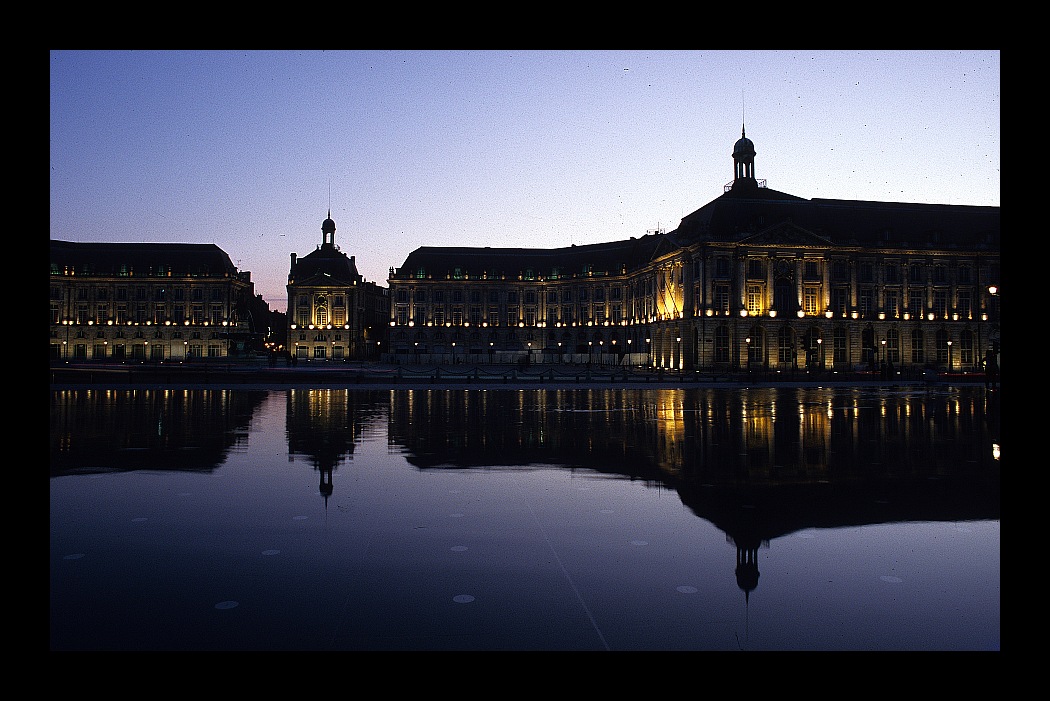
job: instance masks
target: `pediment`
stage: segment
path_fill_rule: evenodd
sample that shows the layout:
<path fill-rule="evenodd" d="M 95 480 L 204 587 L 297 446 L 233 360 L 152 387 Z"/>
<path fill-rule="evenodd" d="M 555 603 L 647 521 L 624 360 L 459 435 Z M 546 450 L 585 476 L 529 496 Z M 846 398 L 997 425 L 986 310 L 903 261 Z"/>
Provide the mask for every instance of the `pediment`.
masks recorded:
<path fill-rule="evenodd" d="M 302 279 L 297 279 L 294 285 L 297 287 L 321 287 L 342 286 L 349 287 L 354 285 L 353 280 L 346 280 L 338 279 L 328 273 L 321 272 Z"/>
<path fill-rule="evenodd" d="M 831 244 L 830 239 L 816 234 L 789 221 L 783 221 L 756 233 L 740 241 L 741 244 L 754 245 L 765 245 L 776 246 L 780 245 L 801 246 L 813 246 L 824 247 Z"/>

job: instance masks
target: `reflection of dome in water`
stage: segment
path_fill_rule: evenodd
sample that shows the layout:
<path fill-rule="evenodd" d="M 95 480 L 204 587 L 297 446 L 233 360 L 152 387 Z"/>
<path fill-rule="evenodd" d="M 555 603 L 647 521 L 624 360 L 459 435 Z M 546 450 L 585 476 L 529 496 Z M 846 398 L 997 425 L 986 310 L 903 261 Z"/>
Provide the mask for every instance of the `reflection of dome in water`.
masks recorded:
<path fill-rule="evenodd" d="M 746 549 L 737 548 L 737 566 L 735 572 L 738 586 L 745 592 L 745 599 L 749 598 L 750 592 L 757 588 L 758 580 L 760 575 L 757 564 L 757 549 Z"/>

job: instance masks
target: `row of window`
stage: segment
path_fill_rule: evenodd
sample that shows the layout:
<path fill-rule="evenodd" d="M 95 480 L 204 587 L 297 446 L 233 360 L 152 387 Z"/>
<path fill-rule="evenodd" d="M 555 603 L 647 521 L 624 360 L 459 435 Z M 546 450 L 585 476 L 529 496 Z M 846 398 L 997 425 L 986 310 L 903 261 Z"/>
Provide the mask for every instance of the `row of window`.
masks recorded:
<path fill-rule="evenodd" d="M 61 344 L 51 344 L 51 358 L 56 360 L 68 357 L 78 360 L 101 360 L 105 359 L 120 360 L 129 358 L 137 360 L 149 359 L 155 361 L 168 359 L 170 350 L 159 344 L 131 344 L 129 353 L 127 344 L 94 344 L 91 348 L 91 356 L 88 355 L 89 345 L 82 343 L 76 343 L 65 349 Z M 222 357 L 222 346 L 216 344 L 208 345 L 188 343 L 184 347 L 184 356 L 177 356 L 173 351 L 170 356 L 191 358 Z"/>
<path fill-rule="evenodd" d="M 72 322 L 76 324 L 87 324 L 91 322 L 101 325 L 106 325 L 111 321 L 118 325 L 124 325 L 130 323 L 147 324 L 163 324 L 167 322 L 182 325 L 188 321 L 198 326 L 207 322 L 213 325 L 219 325 L 228 320 L 224 305 L 218 303 L 207 308 L 203 305 L 192 305 L 188 308 L 181 304 L 151 306 L 147 303 L 131 306 L 117 304 L 112 310 L 107 303 L 90 305 L 78 304 L 73 310 Z M 50 309 L 51 324 L 58 324 L 64 321 L 59 304 L 51 304 Z"/>
<path fill-rule="evenodd" d="M 109 338 L 118 339 L 130 338 L 135 339 L 144 339 L 148 338 L 158 340 L 169 338 L 173 340 L 180 340 L 184 338 L 197 339 L 203 339 L 206 335 L 200 331 L 190 331 L 185 334 L 181 331 L 177 330 L 172 331 L 166 336 L 165 332 L 159 329 L 155 329 L 149 333 L 139 330 L 129 333 L 125 333 L 124 329 L 117 327 L 114 332 L 110 333 L 103 329 L 97 329 L 92 333 L 81 327 L 72 332 L 72 339 L 84 339 L 92 337 L 96 339 L 105 339 Z M 208 339 L 221 339 L 224 335 L 214 331 L 207 334 Z M 50 336 L 53 340 L 63 337 L 60 331 L 53 329 Z"/>
<path fill-rule="evenodd" d="M 856 263 L 857 280 L 862 283 L 875 282 L 877 272 L 882 271 L 882 281 L 888 284 L 897 284 L 905 279 L 914 284 L 972 284 L 976 281 L 974 265 L 966 263 L 956 265 L 920 263 L 887 260 L 883 261 L 860 261 Z M 845 259 L 826 260 L 805 260 L 802 264 L 802 276 L 804 281 L 821 281 L 824 265 L 828 267 L 830 282 L 849 282 L 852 261 Z M 778 262 L 789 262 L 788 270 L 793 270 L 793 265 L 786 259 L 771 261 L 767 258 L 747 258 L 745 272 L 747 279 L 766 279 L 769 266 Z M 735 260 L 725 255 L 713 258 L 712 277 L 717 280 L 728 280 L 732 278 Z M 704 259 L 697 259 L 693 261 L 694 279 L 700 279 L 703 273 Z M 682 268 L 676 267 L 670 281 L 682 284 Z M 425 270 L 416 273 L 416 279 L 426 279 Z M 548 303 L 556 303 L 556 299 L 550 297 L 557 292 L 549 291 Z M 613 287 L 610 294 L 620 295 L 620 287 Z M 523 277 L 528 280 L 537 279 L 531 272 Z M 596 294 L 602 294 L 605 288 L 595 287 Z M 462 296 L 462 292 L 454 290 L 450 294 Z M 454 275 L 452 279 L 463 279 L 463 275 Z M 993 270 L 993 277 L 998 278 L 998 270 Z M 483 301 L 478 297 L 468 301 L 477 302 Z M 581 288 L 581 294 L 587 295 L 586 288 Z M 472 291 L 471 295 L 481 295 L 479 291 Z M 435 295 L 443 295 L 443 291 L 435 291 Z M 400 298 L 396 301 L 406 302 L 410 300 Z M 572 296 L 570 290 L 561 292 Z M 661 286 L 665 282 L 661 274 Z M 450 301 L 466 301 L 461 298 Z M 426 301 L 418 298 L 412 301 Z M 436 302 L 444 300 L 435 297 Z M 558 279 L 555 274 L 550 279 Z M 498 294 L 494 290 L 490 295 Z"/>
<path fill-rule="evenodd" d="M 410 300 L 417 303 L 431 302 L 436 304 L 453 303 L 478 303 L 487 302 L 492 304 L 503 303 L 512 305 L 521 303 L 528 304 L 537 304 L 541 295 L 535 290 L 522 291 L 493 289 L 488 290 L 470 289 L 466 290 L 458 288 L 450 290 L 438 289 L 429 290 L 429 300 L 427 289 L 417 289 L 410 291 L 402 287 L 397 290 L 395 297 L 397 303 L 408 303 Z M 547 290 L 545 296 L 547 304 L 557 304 L 560 296 L 560 303 L 573 303 L 574 292 L 578 302 L 606 302 L 606 287 L 594 287 L 593 292 L 585 287 L 556 290 Z M 608 298 L 613 301 L 622 300 L 623 289 L 619 286 L 609 288 Z"/>
<path fill-rule="evenodd" d="M 171 301 L 178 302 L 185 301 L 202 302 L 206 300 L 214 302 L 223 301 L 225 288 L 213 285 L 205 287 L 197 286 L 188 288 L 180 286 L 171 287 L 165 286 L 137 286 L 133 287 L 121 286 L 116 287 L 76 285 L 72 293 L 75 301 L 147 301 L 162 302 Z M 60 285 L 50 285 L 50 301 L 64 301 L 64 287 Z"/>

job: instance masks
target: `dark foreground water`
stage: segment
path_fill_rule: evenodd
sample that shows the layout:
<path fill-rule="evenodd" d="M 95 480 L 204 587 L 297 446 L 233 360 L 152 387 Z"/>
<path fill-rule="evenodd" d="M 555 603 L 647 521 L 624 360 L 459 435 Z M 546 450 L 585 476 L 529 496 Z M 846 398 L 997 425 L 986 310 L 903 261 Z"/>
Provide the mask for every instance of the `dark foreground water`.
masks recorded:
<path fill-rule="evenodd" d="M 98 389 L 50 391 L 50 650 L 165 651 L 494 650 L 571 651 L 697 650 L 706 651 L 943 651 L 1000 649 L 1000 477 L 998 395 L 976 388 L 637 389 L 214 390 Z"/>

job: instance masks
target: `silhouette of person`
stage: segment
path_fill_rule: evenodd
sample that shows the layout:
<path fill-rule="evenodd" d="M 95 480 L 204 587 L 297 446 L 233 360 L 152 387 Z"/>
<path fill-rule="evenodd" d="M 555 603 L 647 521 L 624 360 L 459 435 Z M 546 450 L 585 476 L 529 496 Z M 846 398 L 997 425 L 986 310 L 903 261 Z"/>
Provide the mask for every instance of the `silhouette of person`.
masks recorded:
<path fill-rule="evenodd" d="M 985 384 L 986 388 L 990 387 L 995 388 L 998 384 L 998 379 L 999 369 L 996 356 L 994 349 L 988 349 L 985 358 Z"/>

